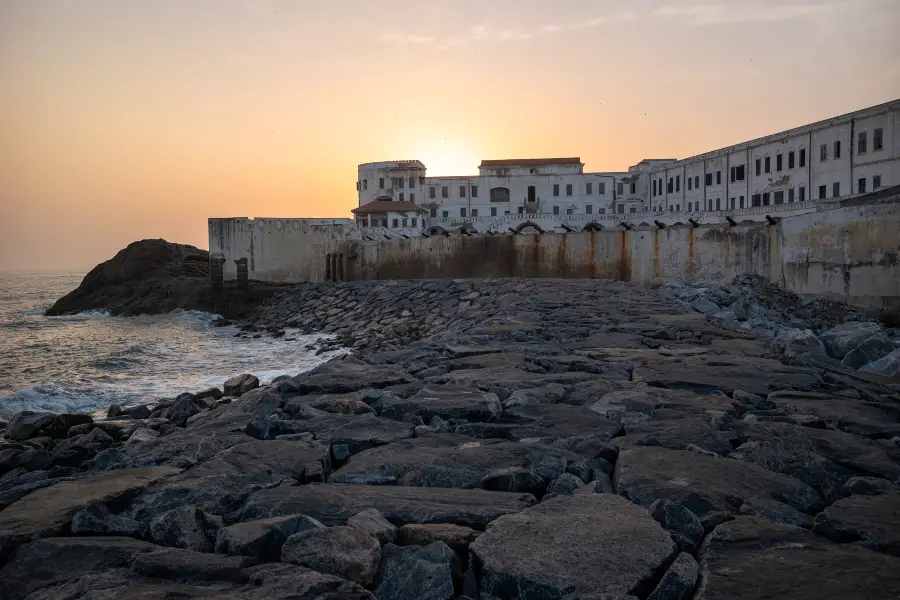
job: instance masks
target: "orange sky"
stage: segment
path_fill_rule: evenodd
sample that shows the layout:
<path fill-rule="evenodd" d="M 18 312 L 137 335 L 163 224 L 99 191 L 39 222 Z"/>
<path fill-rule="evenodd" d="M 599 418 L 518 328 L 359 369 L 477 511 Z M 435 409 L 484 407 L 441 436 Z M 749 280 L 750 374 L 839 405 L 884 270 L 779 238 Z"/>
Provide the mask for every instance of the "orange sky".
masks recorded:
<path fill-rule="evenodd" d="M 356 164 L 374 160 L 421 159 L 432 175 L 476 173 L 481 158 L 580 156 L 588 170 L 621 170 L 645 157 L 683 157 L 900 97 L 900 0 L 637 0 L 629 2 L 590 0 L 465 0 L 413 2 L 389 0 L 1 0 L 0 19 L 0 268 L 90 268 L 133 240 L 155 236 L 205 247 L 207 216 L 344 217 L 355 204 Z"/>

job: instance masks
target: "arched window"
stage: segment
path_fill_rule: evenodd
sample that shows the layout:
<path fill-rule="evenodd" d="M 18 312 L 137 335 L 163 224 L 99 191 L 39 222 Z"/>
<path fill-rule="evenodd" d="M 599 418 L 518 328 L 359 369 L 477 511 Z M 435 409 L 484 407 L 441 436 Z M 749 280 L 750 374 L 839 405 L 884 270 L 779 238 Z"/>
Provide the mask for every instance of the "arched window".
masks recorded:
<path fill-rule="evenodd" d="M 502 187 L 498 187 L 490 189 L 490 202 L 510 202 L 510 192 L 508 188 Z"/>

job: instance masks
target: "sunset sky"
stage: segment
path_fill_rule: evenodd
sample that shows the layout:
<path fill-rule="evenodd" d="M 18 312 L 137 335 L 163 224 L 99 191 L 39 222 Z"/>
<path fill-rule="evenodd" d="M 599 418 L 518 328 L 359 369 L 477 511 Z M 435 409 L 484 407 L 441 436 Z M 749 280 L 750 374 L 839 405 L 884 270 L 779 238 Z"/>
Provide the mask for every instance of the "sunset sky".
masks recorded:
<path fill-rule="evenodd" d="M 0 269 L 89 268 L 136 239 L 155 237 L 206 247 L 206 218 L 234 216 L 345 217 L 356 204 L 356 166 L 363 161 L 421 159 L 431 175 L 476 173 L 480 159 L 580 155 L 588 170 L 622 170 L 646 157 L 683 157 L 900 97 L 900 0 L 554 0 L 421 0 L 0 0 Z"/>

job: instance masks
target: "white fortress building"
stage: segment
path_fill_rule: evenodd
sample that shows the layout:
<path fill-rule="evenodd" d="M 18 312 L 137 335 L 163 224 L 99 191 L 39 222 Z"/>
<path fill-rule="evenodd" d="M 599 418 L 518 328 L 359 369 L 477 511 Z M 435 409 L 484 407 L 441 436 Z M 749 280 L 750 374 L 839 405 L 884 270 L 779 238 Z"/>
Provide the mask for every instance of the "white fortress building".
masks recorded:
<path fill-rule="evenodd" d="M 900 184 L 900 100 L 894 101 L 684 159 L 645 159 L 623 172 L 586 172 L 580 158 L 483 160 L 477 176 L 427 177 L 425 165 L 416 159 L 359 164 L 357 186 L 359 207 L 353 210 L 356 224 L 365 228 L 383 228 L 404 235 L 434 234 L 461 230 L 470 233 L 521 231 L 524 224 L 533 224 L 545 231 L 568 231 L 638 220 L 633 224 L 681 221 L 719 222 L 725 217 L 740 220 L 763 220 L 766 214 L 815 210 L 816 203 L 872 192 L 880 188 Z"/>

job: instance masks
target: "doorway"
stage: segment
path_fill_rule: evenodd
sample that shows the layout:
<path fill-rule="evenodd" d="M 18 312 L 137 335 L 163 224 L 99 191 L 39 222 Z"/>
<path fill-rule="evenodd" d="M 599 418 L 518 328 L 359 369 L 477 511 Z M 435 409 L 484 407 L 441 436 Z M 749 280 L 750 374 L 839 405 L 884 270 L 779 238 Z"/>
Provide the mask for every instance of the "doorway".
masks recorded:
<path fill-rule="evenodd" d="M 535 186 L 528 186 L 528 194 L 527 201 L 530 203 L 534 203 L 536 200 L 536 190 Z"/>

